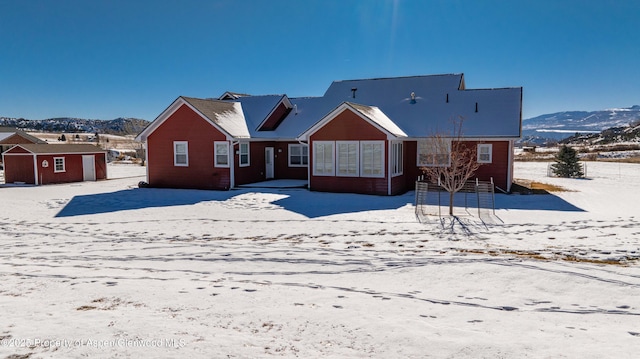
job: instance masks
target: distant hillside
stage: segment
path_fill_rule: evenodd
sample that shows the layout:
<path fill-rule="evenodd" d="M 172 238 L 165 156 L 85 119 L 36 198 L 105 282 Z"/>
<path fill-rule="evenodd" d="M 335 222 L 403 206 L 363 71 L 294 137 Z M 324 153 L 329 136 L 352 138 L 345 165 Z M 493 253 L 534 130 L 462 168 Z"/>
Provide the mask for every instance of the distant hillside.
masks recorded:
<path fill-rule="evenodd" d="M 616 127 L 623 127 L 635 122 L 640 121 L 640 106 L 636 105 L 631 107 L 588 112 L 584 111 L 569 111 L 543 115 L 528 119 L 523 119 L 523 136 L 519 143 L 531 143 L 540 145 L 550 142 L 555 142 L 574 135 L 577 133 L 585 134 L 592 133 L 599 133 L 604 130 Z"/>
<path fill-rule="evenodd" d="M 39 132 L 70 133 L 84 132 L 91 133 L 96 133 L 119 135 L 137 135 L 150 123 L 146 120 L 131 118 L 119 118 L 111 120 L 95 120 L 72 118 L 57 118 L 41 120 L 31 120 L 20 118 L 12 118 L 0 117 L 0 126 L 5 127 L 15 127 L 21 130 Z"/>
<path fill-rule="evenodd" d="M 627 144 L 632 145 L 640 145 L 640 121 L 636 121 L 629 125 L 609 128 L 599 133 L 583 134 L 579 134 L 572 136 L 561 141 L 559 143 L 577 145 L 588 145 L 592 146 L 597 145 Z"/>

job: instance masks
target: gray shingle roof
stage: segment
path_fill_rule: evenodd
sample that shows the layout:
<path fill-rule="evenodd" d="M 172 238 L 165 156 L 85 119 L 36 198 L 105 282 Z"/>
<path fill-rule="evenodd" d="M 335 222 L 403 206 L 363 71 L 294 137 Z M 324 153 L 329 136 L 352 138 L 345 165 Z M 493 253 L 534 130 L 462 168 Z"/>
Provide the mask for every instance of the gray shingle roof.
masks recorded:
<path fill-rule="evenodd" d="M 100 147 L 90 144 L 19 144 L 19 146 L 32 153 L 37 154 L 55 154 L 78 153 L 88 153 L 107 152 Z"/>

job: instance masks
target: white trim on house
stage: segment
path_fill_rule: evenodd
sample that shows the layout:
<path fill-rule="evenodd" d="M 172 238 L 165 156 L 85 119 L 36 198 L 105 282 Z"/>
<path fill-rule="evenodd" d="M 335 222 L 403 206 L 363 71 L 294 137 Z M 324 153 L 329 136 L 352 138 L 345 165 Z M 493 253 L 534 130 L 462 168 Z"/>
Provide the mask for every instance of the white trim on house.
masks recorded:
<path fill-rule="evenodd" d="M 301 134 L 297 139 L 304 141 L 309 139 L 314 134 L 346 110 L 351 111 L 386 135 L 388 140 L 391 140 L 406 136 L 388 117 L 384 116 L 386 120 L 382 122 L 388 122 L 388 127 L 395 127 L 392 129 L 388 129 L 364 114 L 350 103 L 348 102 L 344 102 L 338 106 Z M 392 133 L 391 130 L 399 133 L 396 134 Z M 378 110 L 376 111 L 383 115 L 381 111 Z M 367 107 L 374 108 L 372 105 Z"/>
<path fill-rule="evenodd" d="M 385 178 L 385 152 L 384 141 L 360 141 L 360 177 L 375 178 Z M 371 161 L 367 164 L 370 155 Z M 368 146 L 373 146 L 369 149 L 367 149 Z M 376 147 L 380 147 L 377 150 Z"/>
<path fill-rule="evenodd" d="M 493 155 L 492 144 L 482 143 L 477 145 L 477 162 L 483 164 L 488 164 L 492 163 L 492 162 Z"/>
<path fill-rule="evenodd" d="M 239 150 L 238 148 L 238 159 L 239 157 L 238 163 L 239 167 L 249 167 L 250 165 L 250 146 L 249 142 L 243 141 L 242 141 L 238 143 Z M 246 153 L 243 154 L 243 146 L 246 146 Z M 243 156 L 246 156 L 246 161 L 243 161 Z"/>
<path fill-rule="evenodd" d="M 32 158 L 34 169 L 34 183 L 35 185 L 39 185 L 38 176 L 39 178 L 39 172 L 38 168 L 39 168 L 37 161 L 37 154 L 34 153 L 33 156 L 33 160 Z"/>
<path fill-rule="evenodd" d="M 214 141 L 214 167 L 223 168 L 229 168 L 231 163 L 230 158 L 229 152 L 229 141 Z M 223 159 L 222 156 L 226 156 L 226 161 L 220 161 Z M 223 152 L 226 148 L 226 153 Z M 220 158 L 217 156 L 221 156 Z M 220 148 L 220 153 L 219 151 Z"/>
<path fill-rule="evenodd" d="M 66 172 L 66 161 L 65 157 L 53 157 L 53 165 L 54 173 L 62 173 Z M 58 161 L 60 161 L 61 168 L 59 169 L 58 165 L 59 165 Z"/>
<path fill-rule="evenodd" d="M 288 144 L 288 167 L 308 167 L 309 159 L 309 146 L 306 144 Z M 300 155 L 295 155 L 295 157 L 300 157 L 300 164 L 293 164 L 291 160 L 292 156 L 292 148 L 299 148 L 300 150 Z M 306 157 L 307 158 L 307 162 L 305 165 L 304 161 L 304 158 Z M 306 150 L 306 156 L 305 156 L 304 152 L 305 148 Z"/>
<path fill-rule="evenodd" d="M 391 177 L 399 176 L 403 174 L 404 166 L 404 141 L 389 141 L 389 160 L 390 168 L 389 172 Z"/>
<path fill-rule="evenodd" d="M 179 167 L 189 167 L 189 160 L 188 141 L 173 141 L 173 162 L 174 166 Z M 185 150 L 183 152 L 182 149 L 178 149 L 183 145 Z"/>
<path fill-rule="evenodd" d="M 313 141 L 313 149 L 312 153 L 313 159 L 313 167 L 312 171 L 314 176 L 335 176 L 335 141 Z M 319 158 L 320 153 L 322 158 L 320 163 Z M 318 166 L 321 162 L 323 166 Z M 320 146 L 322 146 L 322 150 L 319 149 Z M 331 151 L 327 151 L 328 148 Z"/>
<path fill-rule="evenodd" d="M 227 140 L 232 140 L 234 137 L 224 129 L 218 125 L 198 110 L 182 97 L 179 97 L 168 107 L 135 138 L 136 141 L 147 141 L 148 136 L 154 132 L 159 127 L 177 111 L 182 105 L 186 105 L 188 107 L 220 132 L 225 135 Z"/>
<path fill-rule="evenodd" d="M 360 143 L 357 141 L 336 141 L 335 147 L 336 149 L 335 153 L 336 163 L 335 165 L 336 169 L 336 176 L 345 177 L 360 177 L 360 158 L 359 154 L 360 150 Z M 342 151 L 346 149 L 346 154 Z"/>

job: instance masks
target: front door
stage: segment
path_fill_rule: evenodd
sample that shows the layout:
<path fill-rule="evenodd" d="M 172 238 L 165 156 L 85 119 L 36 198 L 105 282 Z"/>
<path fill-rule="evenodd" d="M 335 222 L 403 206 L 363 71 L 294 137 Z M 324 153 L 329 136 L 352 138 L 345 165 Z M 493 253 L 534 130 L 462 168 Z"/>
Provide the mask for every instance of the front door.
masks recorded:
<path fill-rule="evenodd" d="M 83 173 L 83 180 L 86 181 L 95 181 L 96 179 L 95 166 L 95 155 L 83 155 L 82 157 Z"/>
<path fill-rule="evenodd" d="M 272 147 L 266 147 L 265 150 L 265 178 L 268 179 L 273 179 L 274 177 L 274 148 Z"/>

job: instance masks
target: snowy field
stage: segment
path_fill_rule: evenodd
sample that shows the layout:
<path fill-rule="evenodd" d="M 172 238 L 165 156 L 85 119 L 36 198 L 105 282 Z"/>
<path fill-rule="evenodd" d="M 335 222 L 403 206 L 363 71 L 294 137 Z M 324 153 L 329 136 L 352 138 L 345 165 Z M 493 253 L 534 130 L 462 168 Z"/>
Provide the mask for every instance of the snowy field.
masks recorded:
<path fill-rule="evenodd" d="M 0 188 L 0 358 L 259 358 L 263 357 L 346 358 L 638 358 L 640 346 L 640 164 L 588 163 L 588 180 L 545 178 L 547 163 L 516 163 L 516 177 L 550 183 L 572 190 L 551 195 L 496 195 L 496 215 L 485 225 L 475 217 L 465 216 L 452 228 L 435 220 L 418 224 L 414 215 L 413 192 L 393 197 L 319 193 L 298 189 L 246 189 L 223 192 L 180 190 L 137 189 L 145 169 L 138 166 L 110 166 L 109 175 L 120 179 L 62 185 Z"/>

